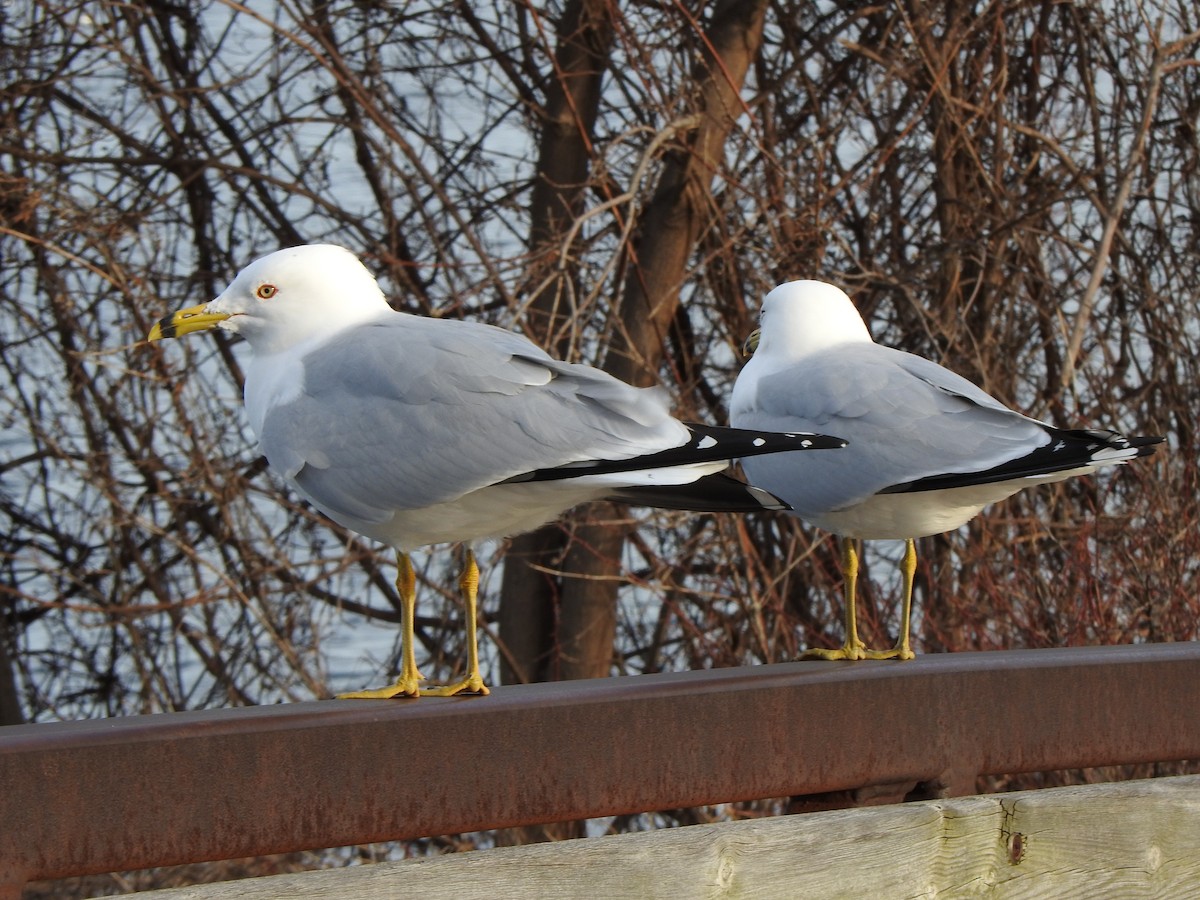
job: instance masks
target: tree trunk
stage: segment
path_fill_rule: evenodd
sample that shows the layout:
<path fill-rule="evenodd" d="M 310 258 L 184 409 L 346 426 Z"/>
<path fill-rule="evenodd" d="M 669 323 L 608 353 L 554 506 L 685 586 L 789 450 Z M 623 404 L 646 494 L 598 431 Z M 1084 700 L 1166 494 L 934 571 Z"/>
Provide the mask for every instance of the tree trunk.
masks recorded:
<path fill-rule="evenodd" d="M 571 226 L 581 213 L 590 170 L 592 135 L 613 36 L 612 7 L 608 0 L 572 0 L 564 11 L 559 30 L 555 65 L 557 76 L 549 82 L 542 120 L 538 173 L 532 192 L 530 251 L 532 260 L 528 283 L 531 296 L 523 325 L 526 335 L 556 356 L 563 356 L 573 324 L 568 316 L 567 294 L 576 290 L 575 267 L 558 267 Z M 545 570 L 556 570 L 566 551 L 568 533 L 559 524 L 552 524 L 514 539 L 506 555 L 498 626 L 502 649 L 501 679 L 505 684 L 545 680 L 555 628 L 554 613 L 559 591 L 557 580 Z"/>
<path fill-rule="evenodd" d="M 760 46 L 767 2 L 726 1 L 718 4 L 704 38 L 707 51 L 693 73 L 700 118 L 681 148 L 669 153 L 656 191 L 644 214 L 630 272 L 626 282 L 617 335 L 606 356 L 604 368 L 621 379 L 637 385 L 653 385 L 664 351 L 664 341 L 679 306 L 679 293 L 686 276 L 688 261 L 706 222 L 712 178 L 721 168 L 721 156 L 730 128 L 743 109 L 739 93 L 746 73 Z M 611 504 L 595 505 L 583 511 L 576 533 L 583 546 L 595 551 L 568 554 L 568 576 L 561 586 L 562 613 L 558 641 L 561 653 L 571 655 L 560 662 L 562 677 L 597 677 L 611 672 L 616 602 L 625 532 Z"/>
<path fill-rule="evenodd" d="M 15 646 L 15 639 L 8 624 L 7 613 L 0 609 L 0 726 L 22 724 L 24 720 L 19 698 L 13 660 L 10 654 L 10 646 Z"/>
<path fill-rule="evenodd" d="M 721 167 L 721 154 L 729 131 L 743 109 L 739 94 L 746 73 L 760 46 L 767 2 L 728 0 L 717 5 L 703 41 L 706 51 L 693 73 L 699 117 L 668 157 L 653 198 L 646 207 L 624 292 L 617 335 L 606 356 L 604 367 L 619 378 L 637 385 L 654 384 L 670 322 L 677 312 L 688 261 L 705 223 L 712 177 Z M 556 525 L 515 539 L 503 579 L 500 630 L 506 656 L 505 679 L 522 673 L 564 678 L 599 677 L 611 672 L 618 579 L 625 533 L 613 504 L 602 504 L 583 512 L 564 562 L 565 577 L 558 585 L 557 640 L 515 631 L 555 622 L 547 610 L 554 604 L 555 584 L 531 566 L 551 567 L 562 554 L 564 531 Z M 553 266 L 554 236 L 562 237 L 578 210 L 587 159 L 586 144 L 579 136 L 591 132 L 601 69 L 601 44 L 606 55 L 610 35 L 606 4 L 571 4 L 565 18 L 558 58 L 561 75 L 546 106 L 547 125 L 541 144 L 532 248 L 546 252 L 543 263 Z M 543 277 L 544 287 L 534 295 L 529 322 L 530 333 L 554 351 L 567 327 L 559 303 L 567 284 Z M 543 662 L 547 647 L 556 649 L 558 659 Z"/>

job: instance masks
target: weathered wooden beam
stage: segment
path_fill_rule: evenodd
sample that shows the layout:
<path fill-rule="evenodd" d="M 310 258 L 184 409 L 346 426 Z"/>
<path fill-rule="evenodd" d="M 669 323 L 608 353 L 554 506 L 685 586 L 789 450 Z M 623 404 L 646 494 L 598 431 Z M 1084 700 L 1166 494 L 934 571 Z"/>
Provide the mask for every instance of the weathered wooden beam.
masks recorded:
<path fill-rule="evenodd" d="M 367 702 L 336 701 L 0 728 L 0 887 L 30 880 L 750 799 L 789 796 L 901 782 L 940 782 L 952 793 L 971 792 L 975 775 L 1200 758 L 1200 644 L 1168 644 L 921 656 L 913 662 L 795 663 L 734 669 L 497 688 L 490 697 Z"/>
<path fill-rule="evenodd" d="M 347 897 L 370 900 L 407 896 L 431 900 L 490 900 L 497 897 L 612 898 L 746 897 L 763 898 L 838 898 L 943 896 L 1195 898 L 1200 874 L 1200 775 L 940 800 L 696 826 L 440 856 L 147 892 L 143 900 L 260 900 Z"/>

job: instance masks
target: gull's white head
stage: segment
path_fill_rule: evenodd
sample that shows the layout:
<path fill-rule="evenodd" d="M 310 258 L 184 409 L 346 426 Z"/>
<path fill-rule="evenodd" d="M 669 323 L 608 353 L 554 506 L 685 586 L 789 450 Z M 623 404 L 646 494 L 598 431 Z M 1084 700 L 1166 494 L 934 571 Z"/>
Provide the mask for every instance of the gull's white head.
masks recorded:
<path fill-rule="evenodd" d="M 860 315 L 845 292 L 831 284 L 813 280 L 784 282 L 766 295 L 761 309 L 756 352 L 779 358 L 798 358 L 829 347 L 849 342 L 872 342 L 871 337 Z"/>
<path fill-rule="evenodd" d="M 373 276 L 352 252 L 342 247 L 325 243 L 288 248 L 269 254 L 247 265 L 217 298 L 208 303 L 185 309 L 163 319 L 153 330 L 148 339 L 179 336 L 216 327 L 244 336 L 256 353 L 269 353 L 289 347 L 315 337 L 327 335 L 374 317 L 390 309 Z"/>

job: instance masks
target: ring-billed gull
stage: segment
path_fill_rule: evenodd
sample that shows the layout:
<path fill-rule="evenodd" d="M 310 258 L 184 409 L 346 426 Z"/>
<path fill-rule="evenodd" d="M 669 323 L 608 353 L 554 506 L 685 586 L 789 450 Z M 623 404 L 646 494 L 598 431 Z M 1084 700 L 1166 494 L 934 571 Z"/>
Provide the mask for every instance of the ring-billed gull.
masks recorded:
<path fill-rule="evenodd" d="M 743 464 L 749 482 L 782 498 L 797 517 L 841 536 L 846 625 L 845 643 L 837 650 L 809 650 L 805 656 L 829 659 L 913 658 L 909 637 L 913 581 L 916 565 L 915 538 L 956 529 L 989 505 L 1030 485 L 1061 480 L 1152 453 L 1161 437 L 1126 438 L 1112 430 L 1063 430 L 1012 411 L 972 383 L 930 360 L 874 343 L 849 297 L 836 286 L 817 281 L 794 281 L 775 288 L 763 300 L 759 328 L 747 340 L 745 350 L 753 355 L 736 380 L 731 402 L 731 423 L 738 427 L 768 430 L 829 430 L 848 439 L 849 447 L 837 455 L 817 454 L 801 459 L 788 454 L 746 460 Z M 852 539 L 905 539 L 903 604 L 897 646 L 888 650 L 868 650 L 856 634 L 855 587 L 858 565 Z"/>
<path fill-rule="evenodd" d="M 670 415 L 664 391 L 635 388 L 593 367 L 557 361 L 524 337 L 487 324 L 419 317 L 391 310 L 372 275 L 350 251 L 334 245 L 308 245 L 274 252 L 248 265 L 217 299 L 164 317 L 150 333 L 149 341 L 218 328 L 241 335 L 253 351 L 245 382 L 245 405 L 251 426 L 271 467 L 327 515 L 351 530 L 393 546 L 399 559 L 397 588 L 402 599 L 401 673 L 394 686 L 342 696 L 369 698 L 419 695 L 421 678 L 414 659 L 415 578 L 408 552 L 428 544 L 504 536 L 535 528 L 582 502 L 606 497 L 682 509 L 740 510 L 785 506 L 769 495 L 720 473 L 732 459 L 746 454 L 844 446 L 843 440 L 810 434 L 766 434 L 682 423 Z M 469 633 L 467 675 L 460 682 L 425 690 L 427 694 L 488 693 L 479 672 L 475 632 L 478 568 L 469 546 L 460 583 Z"/>

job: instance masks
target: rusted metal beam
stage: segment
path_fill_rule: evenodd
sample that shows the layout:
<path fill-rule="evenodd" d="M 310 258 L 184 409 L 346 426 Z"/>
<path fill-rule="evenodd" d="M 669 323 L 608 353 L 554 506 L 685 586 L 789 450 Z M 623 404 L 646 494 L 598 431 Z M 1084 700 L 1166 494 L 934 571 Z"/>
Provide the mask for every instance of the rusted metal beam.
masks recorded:
<path fill-rule="evenodd" d="M 336 701 L 0 728 L 0 885 L 39 879 L 758 798 L 779 797 L 907 781 L 967 785 L 977 775 L 1200 758 L 1200 644 L 925 655 L 912 662 L 801 663 L 493 689 L 491 697 L 367 702 Z"/>

